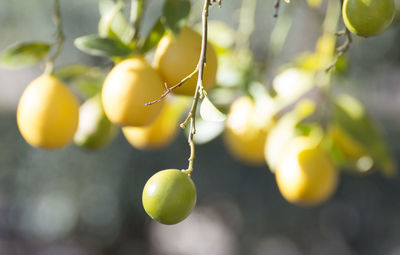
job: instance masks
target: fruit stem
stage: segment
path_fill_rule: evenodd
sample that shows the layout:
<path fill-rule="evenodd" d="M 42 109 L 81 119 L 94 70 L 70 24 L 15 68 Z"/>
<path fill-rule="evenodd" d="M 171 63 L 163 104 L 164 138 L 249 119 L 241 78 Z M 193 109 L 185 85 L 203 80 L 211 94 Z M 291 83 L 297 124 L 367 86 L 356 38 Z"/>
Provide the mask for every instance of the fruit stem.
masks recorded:
<path fill-rule="evenodd" d="M 59 56 L 62 50 L 62 46 L 63 46 L 65 40 L 65 36 L 63 32 L 61 15 L 60 6 L 59 0 L 54 0 L 53 19 L 53 21 L 56 26 L 56 32 L 55 37 L 56 35 L 56 42 L 52 45 L 56 45 L 56 49 L 54 53 L 49 58 L 46 63 L 46 65 L 44 73 L 47 74 L 52 74 L 54 71 L 54 63 L 55 59 Z"/>
<path fill-rule="evenodd" d="M 193 163 L 195 156 L 195 147 L 193 139 L 194 135 L 196 132 L 195 123 L 195 119 L 197 107 L 199 99 L 204 97 L 205 95 L 203 84 L 204 69 L 206 62 L 207 40 L 207 35 L 209 7 L 211 4 L 211 0 L 204 0 L 204 4 L 202 16 L 202 37 L 201 52 L 198 64 L 196 68 L 198 71 L 198 76 L 197 83 L 192 105 L 188 115 L 184 122 L 181 125 L 182 128 L 185 128 L 190 119 L 190 129 L 188 137 L 188 141 L 191 151 L 189 159 L 188 158 L 189 163 L 188 167 L 184 172 L 190 175 L 193 170 Z"/>
<path fill-rule="evenodd" d="M 333 68 L 336 66 L 338 59 L 348 51 L 352 42 L 352 38 L 351 33 L 345 26 L 345 29 L 336 33 L 336 36 L 346 36 L 346 38 L 345 42 L 336 49 L 337 52 L 335 57 L 332 63 L 327 67 L 325 71 L 328 72 Z M 341 8 L 343 8 L 343 6 L 344 0 L 341 0 Z"/>

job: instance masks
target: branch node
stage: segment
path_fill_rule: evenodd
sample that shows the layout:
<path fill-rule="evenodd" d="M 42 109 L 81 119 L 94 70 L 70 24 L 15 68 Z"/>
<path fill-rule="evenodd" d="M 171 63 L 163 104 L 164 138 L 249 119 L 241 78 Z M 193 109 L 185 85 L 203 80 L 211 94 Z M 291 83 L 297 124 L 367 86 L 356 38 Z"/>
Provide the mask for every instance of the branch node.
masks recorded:
<path fill-rule="evenodd" d="M 278 14 L 280 6 L 280 0 L 276 0 L 274 6 L 274 12 L 273 17 L 276 18 L 278 17 Z"/>

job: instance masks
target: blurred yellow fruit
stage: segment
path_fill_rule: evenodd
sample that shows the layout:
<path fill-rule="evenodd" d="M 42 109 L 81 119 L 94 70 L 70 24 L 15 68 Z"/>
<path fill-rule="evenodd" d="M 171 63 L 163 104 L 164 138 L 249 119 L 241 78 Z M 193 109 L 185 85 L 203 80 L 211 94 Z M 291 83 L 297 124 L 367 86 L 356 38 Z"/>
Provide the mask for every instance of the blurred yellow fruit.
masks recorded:
<path fill-rule="evenodd" d="M 316 106 L 314 101 L 308 99 L 304 99 L 297 103 L 295 107 L 292 111 L 287 113 L 281 117 L 271 129 L 269 133 L 268 138 L 265 144 L 264 155 L 267 163 L 269 167 L 270 171 L 275 172 L 277 167 L 283 156 L 287 145 L 296 135 L 296 126 L 300 121 L 314 113 Z"/>
<path fill-rule="evenodd" d="M 297 68 L 290 68 L 283 71 L 276 76 L 273 81 L 273 89 L 277 92 L 279 100 L 292 103 L 296 99 L 314 86 L 314 72 L 309 71 Z"/>
<path fill-rule="evenodd" d="M 79 104 L 75 96 L 69 90 L 65 84 L 52 75 L 42 75 L 30 83 L 23 93 L 19 101 L 17 112 L 17 121 L 20 132 L 26 141 L 33 146 L 48 149 L 54 149 L 63 147 L 71 142 L 78 125 L 79 113 Z"/>
<path fill-rule="evenodd" d="M 284 198 L 289 202 L 301 205 L 317 205 L 329 199 L 336 189 L 338 181 L 338 173 L 328 156 L 320 146 L 310 137 L 297 137 L 290 142 L 287 147 L 281 162 L 279 164 L 276 173 L 276 180 L 280 191 Z"/>
<path fill-rule="evenodd" d="M 168 35 L 162 38 L 157 47 L 155 54 L 154 60 L 156 68 L 169 87 L 176 85 L 183 79 L 194 71 L 199 61 L 201 50 L 201 44 L 202 38 L 198 33 L 187 27 L 184 27 L 175 39 L 172 35 Z M 217 57 L 216 52 L 212 45 L 209 42 L 207 45 L 206 62 L 203 85 L 206 90 L 209 90 L 215 84 L 217 69 Z M 176 94 L 187 95 L 192 95 L 194 94 L 197 82 L 197 74 L 181 86 L 172 92 Z"/>
<path fill-rule="evenodd" d="M 260 165 L 265 164 L 264 151 L 265 142 L 267 138 L 268 132 L 272 123 L 271 115 L 271 109 L 272 105 L 267 102 L 264 104 L 257 105 L 250 97 L 242 97 L 235 100 L 231 106 L 230 112 L 229 112 L 226 124 L 226 129 L 224 133 L 224 140 L 229 152 L 237 159 L 246 163 L 254 165 Z"/>
<path fill-rule="evenodd" d="M 111 141 L 114 136 L 116 132 L 115 126 L 109 121 L 105 114 L 101 103 L 101 99 L 99 95 L 97 95 L 85 101 L 80 107 L 79 114 L 80 118 L 78 128 L 75 134 L 74 139 L 74 143 L 79 146 L 89 149 L 98 149 L 104 146 Z"/>
<path fill-rule="evenodd" d="M 105 112 L 110 121 L 116 124 L 134 126 L 144 126 L 149 124 L 156 119 L 162 109 L 163 101 L 157 103 L 146 107 L 145 104 L 158 98 L 162 95 L 165 89 L 161 79 L 158 74 L 150 65 L 144 57 L 136 56 L 125 60 L 116 65 L 110 72 L 105 79 L 102 91 L 102 101 Z"/>
<path fill-rule="evenodd" d="M 392 22 L 395 12 L 395 7 L 394 0 L 345 0 L 343 4 L 342 12 L 343 20 L 347 28 L 353 33 L 364 37 L 373 36 L 380 34 L 386 30 Z"/>
<path fill-rule="evenodd" d="M 126 126 L 122 128 L 122 132 L 129 143 L 134 147 L 140 149 L 158 149 L 166 146 L 170 144 L 176 136 L 179 125 L 179 120 L 181 115 L 188 105 L 189 101 L 182 98 L 178 98 L 172 101 L 170 100 L 166 102 L 161 113 L 154 122 L 147 126 L 143 127 L 132 127 Z"/>

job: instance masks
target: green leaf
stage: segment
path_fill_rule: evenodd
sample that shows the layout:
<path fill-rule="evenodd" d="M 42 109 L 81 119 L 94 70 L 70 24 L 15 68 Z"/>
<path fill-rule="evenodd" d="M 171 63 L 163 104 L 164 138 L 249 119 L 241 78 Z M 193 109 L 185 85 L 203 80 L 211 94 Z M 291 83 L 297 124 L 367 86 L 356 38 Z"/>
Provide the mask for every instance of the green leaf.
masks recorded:
<path fill-rule="evenodd" d="M 219 111 L 212 103 L 207 96 L 205 96 L 201 104 L 200 109 L 200 114 L 203 120 L 216 122 L 220 122 L 225 120 L 226 119 L 226 115 Z"/>
<path fill-rule="evenodd" d="M 191 6 L 191 4 L 189 0 L 166 0 L 164 4 L 163 11 L 161 18 L 161 20 L 166 28 L 172 30 L 175 35 L 178 35 L 181 29 L 186 23 L 187 18 L 190 12 Z"/>
<path fill-rule="evenodd" d="M 101 17 L 98 24 L 98 34 L 102 37 L 110 37 L 112 34 L 112 30 L 111 26 L 118 12 L 122 9 L 123 5 L 123 3 L 119 3 L 112 6 L 109 11 L 105 12 Z"/>
<path fill-rule="evenodd" d="M 71 65 L 56 69 L 55 76 L 67 83 L 72 85 L 77 92 L 78 92 L 81 97 L 86 98 L 90 97 L 100 92 L 105 76 L 105 72 L 101 68 L 84 65 Z"/>
<path fill-rule="evenodd" d="M 154 25 L 147 37 L 141 46 L 141 51 L 144 53 L 150 50 L 156 46 L 165 33 L 165 28 L 163 24 L 159 18 L 156 23 Z"/>
<path fill-rule="evenodd" d="M 3 53 L 0 60 L 1 65 L 8 68 L 19 68 L 24 67 L 35 64 L 41 60 L 46 57 L 51 47 L 49 44 L 42 42 L 29 42 L 25 43 L 21 43 L 13 45 L 7 48 Z"/>
<path fill-rule="evenodd" d="M 125 5 L 123 1 L 119 1 L 115 2 L 110 0 L 104 0 L 99 2 L 99 6 L 101 17 L 98 26 L 98 32 L 101 37 L 105 37 L 114 38 L 119 40 L 128 45 L 129 44 L 134 33 L 134 31 L 124 15 L 122 9 Z"/>
<path fill-rule="evenodd" d="M 224 132 L 225 126 L 224 122 L 215 122 L 205 121 L 199 117 L 197 118 L 196 119 L 196 134 L 193 138 L 194 143 L 198 145 L 206 144 L 206 143 L 210 142 L 215 139 L 219 136 Z M 185 135 L 189 137 L 190 129 L 188 128 L 186 129 L 185 130 Z"/>
<path fill-rule="evenodd" d="M 101 92 L 102 86 L 103 83 L 97 80 L 85 79 L 78 79 L 75 84 L 74 82 L 74 87 L 80 96 L 86 99 L 91 97 Z"/>
<path fill-rule="evenodd" d="M 378 129 L 376 124 L 366 113 L 361 103 L 352 97 L 344 94 L 339 96 L 335 101 L 333 117 L 334 119 L 334 123 L 348 136 L 365 151 L 366 156 L 372 157 L 372 159 L 385 176 L 390 177 L 394 176 L 396 173 L 396 164 L 384 139 Z"/>
<path fill-rule="evenodd" d="M 103 38 L 96 35 L 89 35 L 83 36 L 75 39 L 74 43 L 77 48 L 82 51 L 90 55 L 96 56 L 115 57 L 125 57 L 131 54 L 133 50 L 129 47 L 120 41 L 116 39 L 110 38 Z"/>

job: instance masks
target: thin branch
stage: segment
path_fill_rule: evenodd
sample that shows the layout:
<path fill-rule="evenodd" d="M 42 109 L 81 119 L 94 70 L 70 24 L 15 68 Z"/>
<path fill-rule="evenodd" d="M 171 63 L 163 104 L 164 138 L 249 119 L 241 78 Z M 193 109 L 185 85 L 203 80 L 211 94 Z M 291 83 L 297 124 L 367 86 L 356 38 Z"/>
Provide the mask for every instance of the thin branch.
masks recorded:
<path fill-rule="evenodd" d="M 278 16 L 280 5 L 280 0 L 276 0 L 274 6 L 274 12 L 273 17 L 275 18 L 279 17 Z"/>
<path fill-rule="evenodd" d="M 190 177 L 190 175 L 193 170 L 193 163 L 195 156 L 195 148 L 193 138 L 196 131 L 195 124 L 195 120 L 197 105 L 200 97 L 204 96 L 203 80 L 204 70 L 205 65 L 206 61 L 207 41 L 208 15 L 209 6 L 211 5 L 211 0 L 204 0 L 204 5 L 202 19 L 202 41 L 201 52 L 199 60 L 197 67 L 199 72 L 198 77 L 195 93 L 192 105 L 187 118 L 181 125 L 181 127 L 186 127 L 188 121 L 190 120 L 190 129 L 188 138 L 188 142 L 191 150 L 190 156 L 188 160 L 189 162 L 188 168 L 183 172 L 187 173 Z"/>
<path fill-rule="evenodd" d="M 192 78 L 193 76 L 197 74 L 199 70 L 198 65 L 195 70 L 190 74 L 184 78 L 177 84 L 171 87 L 168 87 L 166 83 L 165 84 L 166 91 L 157 99 L 153 101 L 149 102 L 144 105 L 148 106 L 154 104 L 161 101 L 164 98 L 175 89 L 182 86 L 185 82 Z"/>
<path fill-rule="evenodd" d="M 337 32 L 335 35 L 338 36 L 346 36 L 346 38 L 345 42 L 336 49 L 337 52 L 335 58 L 331 64 L 324 70 L 327 72 L 328 72 L 333 68 L 336 66 L 337 62 L 341 56 L 345 54 L 349 49 L 352 42 L 352 38 L 351 33 L 346 26 L 345 29 Z M 341 2 L 341 8 L 343 8 L 343 6 L 344 0 L 340 0 Z"/>
<path fill-rule="evenodd" d="M 46 74 L 50 74 L 53 73 L 54 69 L 54 62 L 57 57 L 61 54 L 63 43 L 64 45 L 65 37 L 62 27 L 62 21 L 61 16 L 60 5 L 59 0 L 54 0 L 53 19 L 53 21 L 56 26 L 56 32 L 55 36 L 57 41 L 53 44 L 56 45 L 56 49 L 54 53 L 48 59 L 46 63 L 45 72 Z"/>
<path fill-rule="evenodd" d="M 352 42 L 352 38 L 351 33 L 347 28 L 343 31 L 340 31 L 336 34 L 340 36 L 346 35 L 346 39 L 345 42 L 336 49 L 337 52 L 335 58 L 331 64 L 326 68 L 326 72 L 330 71 L 331 69 L 335 67 L 340 57 L 346 53 L 349 49 Z"/>

